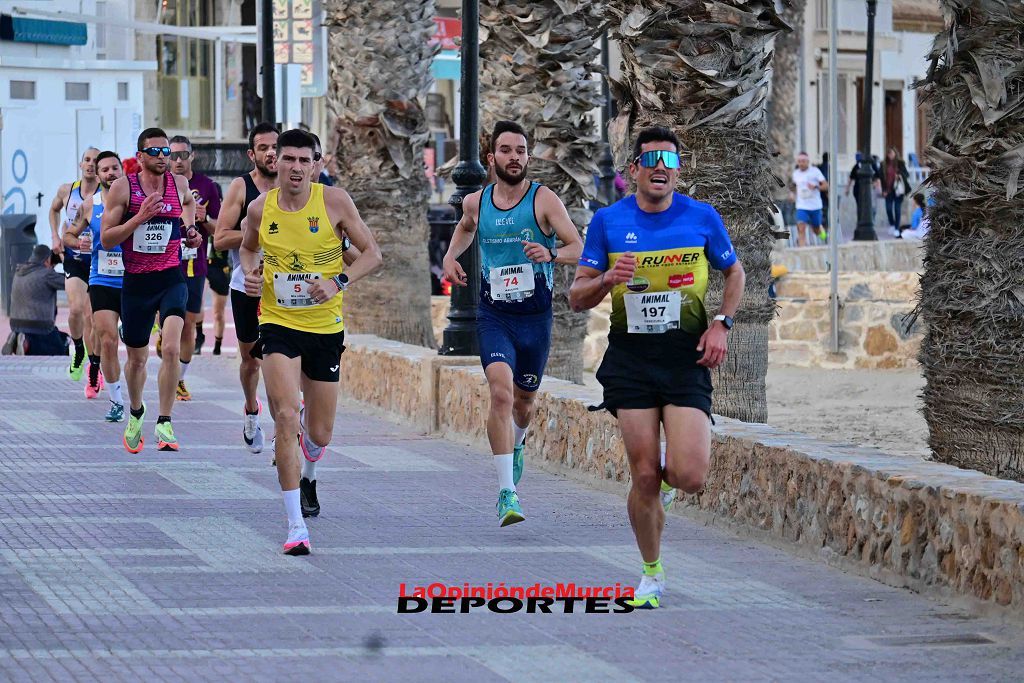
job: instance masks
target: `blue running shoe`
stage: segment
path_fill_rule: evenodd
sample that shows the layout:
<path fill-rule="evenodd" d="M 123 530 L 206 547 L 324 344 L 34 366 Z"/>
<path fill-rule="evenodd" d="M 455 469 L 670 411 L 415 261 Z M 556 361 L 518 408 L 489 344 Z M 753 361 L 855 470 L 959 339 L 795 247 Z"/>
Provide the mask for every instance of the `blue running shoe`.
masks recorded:
<path fill-rule="evenodd" d="M 511 489 L 506 489 L 500 490 L 497 506 L 497 515 L 500 521 L 499 526 L 503 527 L 517 523 L 525 520 L 520 504 L 517 493 Z"/>
<path fill-rule="evenodd" d="M 518 486 L 522 476 L 524 468 L 524 459 L 525 443 L 514 447 L 513 458 L 513 483 Z"/>
<path fill-rule="evenodd" d="M 106 422 L 117 423 L 124 421 L 124 406 L 111 400 L 111 407 L 105 418 Z"/>

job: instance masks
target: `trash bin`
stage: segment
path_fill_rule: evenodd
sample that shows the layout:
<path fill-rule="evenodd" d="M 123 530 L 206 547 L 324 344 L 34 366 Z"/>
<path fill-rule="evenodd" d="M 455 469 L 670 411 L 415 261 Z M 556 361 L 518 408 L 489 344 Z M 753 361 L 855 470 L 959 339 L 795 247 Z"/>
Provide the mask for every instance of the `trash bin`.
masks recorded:
<path fill-rule="evenodd" d="M 5 316 L 9 316 L 11 300 L 11 291 L 16 265 L 28 261 L 37 242 L 35 231 L 36 215 L 32 214 L 7 214 L 0 217 L 0 297 L 2 297 L 2 311 Z"/>

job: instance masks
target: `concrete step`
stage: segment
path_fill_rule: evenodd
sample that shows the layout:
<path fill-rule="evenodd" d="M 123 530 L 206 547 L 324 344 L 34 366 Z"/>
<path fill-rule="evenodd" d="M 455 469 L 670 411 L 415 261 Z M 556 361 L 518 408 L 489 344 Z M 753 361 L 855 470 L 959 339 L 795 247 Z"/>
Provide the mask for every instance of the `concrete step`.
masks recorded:
<path fill-rule="evenodd" d="M 887 240 L 874 242 L 852 242 L 839 246 L 839 272 L 858 271 L 873 271 L 888 272 L 892 271 L 917 272 L 922 269 L 922 255 L 921 242 L 906 240 Z M 785 266 L 792 272 L 829 272 L 829 246 L 818 247 L 784 248 L 775 250 L 772 260 L 774 264 Z"/>

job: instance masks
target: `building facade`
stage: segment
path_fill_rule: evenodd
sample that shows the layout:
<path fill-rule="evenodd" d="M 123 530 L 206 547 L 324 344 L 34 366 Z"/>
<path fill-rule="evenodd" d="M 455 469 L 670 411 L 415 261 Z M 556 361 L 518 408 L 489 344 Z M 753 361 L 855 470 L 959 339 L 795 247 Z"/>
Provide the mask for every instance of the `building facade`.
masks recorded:
<path fill-rule="evenodd" d="M 0 38 L 0 113 L 3 122 L 0 137 L 0 193 L 4 213 L 25 213 L 37 215 L 36 233 L 43 240 L 49 233 L 47 211 L 59 184 L 77 179 L 80 156 L 88 146 L 114 150 L 122 155 L 134 153 L 137 135 L 145 125 L 144 96 L 144 75 L 156 72 L 156 63 L 137 58 L 129 28 L 86 25 L 85 18 L 130 10 L 132 4 L 119 4 L 122 0 L 56 0 L 32 5 L 40 13 L 28 18 L 13 9 L 23 3 L 1 0 L 0 13 L 9 16 L 16 29 Z M 71 13 L 61 18 L 58 12 Z"/>

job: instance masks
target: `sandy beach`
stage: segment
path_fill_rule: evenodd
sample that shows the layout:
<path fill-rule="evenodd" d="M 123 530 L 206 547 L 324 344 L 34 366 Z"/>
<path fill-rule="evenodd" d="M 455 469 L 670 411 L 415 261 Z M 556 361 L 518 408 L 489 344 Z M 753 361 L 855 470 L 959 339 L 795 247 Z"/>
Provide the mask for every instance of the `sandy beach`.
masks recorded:
<path fill-rule="evenodd" d="M 919 370 L 830 370 L 771 366 L 767 376 L 768 422 L 774 426 L 815 436 L 827 440 L 875 446 L 888 452 L 924 456 L 928 454 L 926 423 L 920 411 L 921 403 L 919 395 L 925 384 Z"/>

